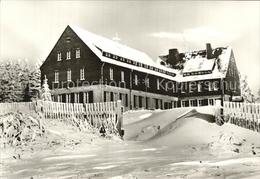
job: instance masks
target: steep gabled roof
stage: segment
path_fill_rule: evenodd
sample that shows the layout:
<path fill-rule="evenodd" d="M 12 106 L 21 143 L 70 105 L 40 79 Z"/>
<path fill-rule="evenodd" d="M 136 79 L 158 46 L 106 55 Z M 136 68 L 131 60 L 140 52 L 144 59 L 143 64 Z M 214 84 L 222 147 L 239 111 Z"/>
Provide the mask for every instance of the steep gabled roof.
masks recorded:
<path fill-rule="evenodd" d="M 106 38 L 87 31 L 76 26 L 70 25 L 69 27 L 73 30 L 82 41 L 100 58 L 101 61 L 120 66 L 147 73 L 166 78 L 171 80 L 175 80 L 173 76 L 158 72 L 161 71 L 159 70 L 166 71 L 172 74 L 176 74 L 177 70 L 167 68 L 161 65 L 156 64 L 148 55 L 143 52 L 140 51 L 114 41 Z M 144 67 L 129 64 L 115 60 L 104 55 L 104 51 L 105 52 L 137 62 L 141 64 L 142 64 L 153 67 L 158 69 L 158 71 L 155 71 L 148 68 L 142 68 Z"/>

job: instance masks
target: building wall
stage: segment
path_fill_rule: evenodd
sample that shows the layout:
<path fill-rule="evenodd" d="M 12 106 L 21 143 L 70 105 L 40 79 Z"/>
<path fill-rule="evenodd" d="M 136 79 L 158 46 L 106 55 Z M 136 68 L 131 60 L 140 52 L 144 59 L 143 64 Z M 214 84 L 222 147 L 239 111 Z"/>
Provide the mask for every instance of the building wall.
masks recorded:
<path fill-rule="evenodd" d="M 175 106 L 183 106 L 185 100 L 190 106 L 190 100 L 204 100 L 203 104 L 208 103 L 205 101 L 212 97 L 216 98 L 220 98 L 222 94 L 221 83 L 221 79 L 213 79 L 179 83 L 165 79 L 161 77 L 130 69 L 102 62 L 100 60 L 78 36 L 74 33 L 70 27 L 67 27 L 50 53 L 46 60 L 41 67 L 42 82 L 45 74 L 49 85 L 52 90 L 54 100 L 64 102 L 97 102 L 121 100 L 123 103 L 126 109 L 141 108 L 146 108 L 150 109 L 161 108 L 163 109 Z M 233 53 L 232 53 L 227 75 L 224 81 L 233 82 L 239 82 L 239 77 Z M 240 94 L 240 87 L 237 91 L 225 90 L 224 93 L 229 95 L 234 94 Z M 54 83 L 54 72 L 59 71 L 59 83 Z M 80 69 L 84 68 L 85 74 L 84 73 L 85 80 L 80 80 Z M 71 68 L 71 82 L 67 82 L 67 70 Z M 66 60 L 66 55 L 67 51 L 71 51 L 71 59 Z M 80 48 L 80 58 L 76 59 L 76 49 Z M 57 55 L 60 51 L 62 60 L 58 62 Z M 113 69 L 113 80 L 110 79 L 110 69 Z M 124 83 L 121 79 L 121 71 L 124 71 Z M 138 78 L 138 84 L 135 84 L 135 74 Z M 102 78 L 104 86 L 100 84 Z M 202 84 L 199 91 L 198 84 Z M 149 84 L 147 83 L 147 79 L 149 79 Z M 209 87 L 211 84 L 211 90 Z"/>
<path fill-rule="evenodd" d="M 45 74 L 48 80 L 48 83 L 51 89 L 64 87 L 71 86 L 69 87 L 76 86 L 82 86 L 82 80 L 80 80 L 80 69 L 83 68 L 85 69 L 85 80 L 89 82 L 89 83 L 98 82 L 100 78 L 101 74 L 101 63 L 99 59 L 78 37 L 69 27 L 67 27 L 50 53 L 46 60 L 41 67 L 41 76 L 42 82 Z M 55 70 L 59 72 L 59 83 L 54 83 L 54 74 Z M 71 73 L 72 82 L 68 83 L 67 80 L 67 71 L 70 67 Z M 66 61 L 66 53 L 69 49 L 71 53 L 71 59 Z M 80 58 L 76 60 L 76 50 L 78 47 L 80 50 Z M 57 62 L 57 52 L 61 52 L 62 60 Z M 67 42 L 67 38 L 70 38 L 70 42 Z"/>

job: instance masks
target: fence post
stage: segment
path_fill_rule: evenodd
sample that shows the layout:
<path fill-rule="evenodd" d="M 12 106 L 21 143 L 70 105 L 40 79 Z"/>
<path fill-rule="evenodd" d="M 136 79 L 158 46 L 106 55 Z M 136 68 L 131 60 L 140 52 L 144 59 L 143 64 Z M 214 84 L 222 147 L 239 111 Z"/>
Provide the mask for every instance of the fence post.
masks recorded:
<path fill-rule="evenodd" d="M 117 113 L 116 111 L 117 117 L 117 127 L 116 125 L 119 134 L 122 138 L 124 134 L 123 133 L 122 127 L 123 123 L 123 107 L 121 103 L 121 100 L 118 100 L 116 105 L 116 109 Z"/>

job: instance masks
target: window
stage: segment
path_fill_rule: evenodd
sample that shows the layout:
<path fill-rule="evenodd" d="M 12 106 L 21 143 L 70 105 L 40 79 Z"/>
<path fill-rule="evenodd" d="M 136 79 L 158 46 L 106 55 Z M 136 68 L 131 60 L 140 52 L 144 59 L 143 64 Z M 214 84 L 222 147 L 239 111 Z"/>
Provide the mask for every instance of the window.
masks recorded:
<path fill-rule="evenodd" d="M 84 74 L 84 68 L 81 68 L 80 71 L 80 80 L 84 80 L 85 79 Z"/>
<path fill-rule="evenodd" d="M 79 103 L 79 93 L 74 93 L 74 103 Z"/>
<path fill-rule="evenodd" d="M 136 74 L 134 77 L 134 84 L 137 85 L 138 85 L 138 76 Z"/>
<path fill-rule="evenodd" d="M 150 87 L 149 84 L 149 78 L 146 78 L 145 83 L 146 81 L 146 87 L 150 88 L 148 87 Z"/>
<path fill-rule="evenodd" d="M 70 43 L 71 42 L 71 38 L 69 37 L 67 37 L 66 40 L 67 43 Z"/>
<path fill-rule="evenodd" d="M 77 59 L 80 58 L 80 49 L 78 47 L 76 50 L 76 57 Z"/>
<path fill-rule="evenodd" d="M 193 93 L 194 89 L 193 88 L 193 83 L 191 81 L 189 84 L 189 93 Z"/>
<path fill-rule="evenodd" d="M 71 69 L 68 69 L 67 72 L 67 81 L 71 81 Z"/>
<path fill-rule="evenodd" d="M 71 52 L 69 51 L 68 52 L 67 50 L 66 57 L 67 60 L 71 59 Z"/>
<path fill-rule="evenodd" d="M 209 99 L 209 105 L 213 106 L 214 104 L 214 99 Z"/>
<path fill-rule="evenodd" d="M 196 100 L 191 100 L 190 103 L 192 107 L 197 106 L 197 100 L 195 99 Z"/>
<path fill-rule="evenodd" d="M 54 73 L 54 81 L 55 83 L 59 83 L 59 73 L 60 72 L 56 71 Z"/>
<path fill-rule="evenodd" d="M 198 101 L 198 106 L 202 106 L 202 100 L 200 98 Z"/>
<path fill-rule="evenodd" d="M 61 56 L 61 52 L 58 52 L 57 55 L 57 61 L 61 61 L 62 60 Z"/>
<path fill-rule="evenodd" d="M 213 89 L 214 91 L 218 91 L 219 88 L 217 83 L 216 80 L 213 84 Z"/>
<path fill-rule="evenodd" d="M 185 100 L 183 101 L 181 101 L 182 108 L 183 107 L 188 107 L 189 105 L 189 101 Z"/>
<path fill-rule="evenodd" d="M 202 90 L 202 86 L 200 82 L 198 84 L 198 92 L 201 92 Z"/>
<path fill-rule="evenodd" d="M 159 79 L 157 79 L 157 90 L 161 89 L 160 88 Z"/>
<path fill-rule="evenodd" d="M 124 71 L 121 71 L 121 81 L 124 82 Z"/>
<path fill-rule="evenodd" d="M 110 80 L 113 80 L 113 69 L 111 67 L 109 70 L 110 76 Z"/>
<path fill-rule="evenodd" d="M 209 91 L 212 91 L 212 83 L 210 82 L 208 82 L 208 87 Z"/>

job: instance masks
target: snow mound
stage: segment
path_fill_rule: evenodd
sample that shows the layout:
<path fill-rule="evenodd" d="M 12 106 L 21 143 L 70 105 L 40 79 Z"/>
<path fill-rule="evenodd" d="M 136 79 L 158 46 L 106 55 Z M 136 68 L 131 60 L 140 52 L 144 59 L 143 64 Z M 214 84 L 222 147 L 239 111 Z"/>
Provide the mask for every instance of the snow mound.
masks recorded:
<path fill-rule="evenodd" d="M 132 123 L 129 129 L 135 129 L 135 135 L 131 134 L 133 136 L 128 138 L 128 140 L 133 140 L 148 144 L 155 146 L 180 147 L 189 146 L 205 146 L 213 150 L 220 149 L 236 152 L 238 153 L 242 151 L 247 151 L 251 150 L 253 154 L 260 146 L 260 133 L 258 133 L 227 123 L 222 126 L 217 125 L 214 117 L 212 108 L 204 108 L 202 109 L 197 108 L 193 109 L 189 109 L 184 112 L 180 116 L 172 115 L 177 112 L 176 109 L 172 112 L 168 111 L 163 111 L 157 115 L 152 114 L 153 118 L 148 118 L 144 120 L 138 122 Z M 127 125 L 126 129 L 129 127 Z M 154 118 L 155 116 L 157 120 Z M 133 133 L 133 131 L 129 132 Z"/>
<path fill-rule="evenodd" d="M 10 113 L 2 115 L 0 115 L 0 120 L 1 118 L 0 124 L 1 128 L 0 133 L 1 145 L 3 142 L 3 146 L 7 145 L 16 146 L 24 144 L 33 141 L 38 137 L 40 137 L 44 134 L 45 130 L 45 129 L 42 122 L 42 118 L 40 115 L 36 114 L 26 114 L 18 112 L 14 113 Z"/>

